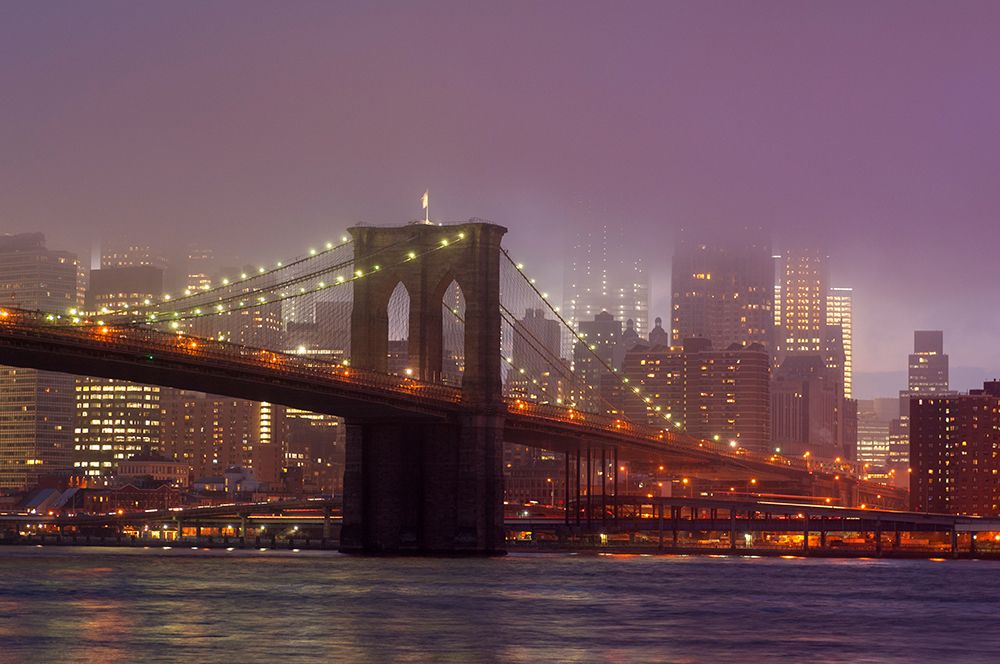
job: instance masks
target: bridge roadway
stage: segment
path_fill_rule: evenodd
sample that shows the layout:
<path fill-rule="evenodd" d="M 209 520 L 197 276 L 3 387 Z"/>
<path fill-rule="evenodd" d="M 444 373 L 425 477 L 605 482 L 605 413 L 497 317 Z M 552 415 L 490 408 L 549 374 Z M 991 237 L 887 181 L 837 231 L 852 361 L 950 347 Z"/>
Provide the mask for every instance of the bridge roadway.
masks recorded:
<path fill-rule="evenodd" d="M 830 546 L 843 545 L 845 554 L 863 554 L 867 550 L 881 556 L 886 543 L 897 553 L 923 555 L 949 550 L 955 556 L 962 547 L 971 554 L 997 552 L 992 537 L 977 545 L 976 535 L 1000 533 L 1000 519 L 891 510 L 861 509 L 761 499 L 699 498 L 623 496 L 617 499 L 610 497 L 604 518 L 566 513 L 561 517 L 505 517 L 504 526 L 509 536 L 549 533 L 568 545 L 571 539 L 588 549 L 586 536 L 628 534 L 658 545 L 660 550 L 770 554 L 796 552 L 831 554 Z M 177 542 L 175 538 L 121 539 L 124 528 L 179 532 L 182 526 L 188 531 L 183 543 L 214 546 L 274 544 L 326 548 L 336 547 L 341 521 L 339 499 L 309 498 L 250 503 L 235 503 L 120 513 L 43 515 L 11 512 L 0 513 L 0 540 L 9 543 L 110 544 L 149 544 Z M 868 545 L 846 544 L 830 535 L 852 533 L 868 537 Z M 768 545 L 760 536 L 792 536 L 801 544 Z M 23 538 L 12 534 L 26 526 L 43 529 Z M 202 529 L 228 530 L 232 535 L 202 535 Z M 111 537 L 99 533 L 110 527 L 118 534 Z M 940 535 L 936 545 L 921 537 Z M 692 544 L 691 538 L 717 537 Z M 745 535 L 752 535 L 753 544 L 743 542 Z M 903 533 L 911 540 L 901 545 Z M 622 546 L 611 544 L 609 551 Z M 52 535 L 53 528 L 63 537 Z"/>
<path fill-rule="evenodd" d="M 505 525 L 509 533 L 531 533 L 533 540 L 541 532 L 556 536 L 563 542 L 600 533 L 603 539 L 609 535 L 628 533 L 630 543 L 633 537 L 643 535 L 662 549 L 666 547 L 687 552 L 713 552 L 774 554 L 789 551 L 789 543 L 777 547 L 761 542 L 760 535 L 795 537 L 800 550 L 808 554 L 818 547 L 822 555 L 832 554 L 828 546 L 838 544 L 827 537 L 832 534 L 858 534 L 871 543 L 871 552 L 881 556 L 887 537 L 894 553 L 924 555 L 945 549 L 958 556 L 961 538 L 970 555 L 987 552 L 997 556 L 1000 533 L 1000 518 L 913 512 L 881 509 L 863 509 L 772 500 L 755 500 L 708 497 L 693 498 L 665 497 L 650 498 L 623 496 L 617 500 L 610 498 L 607 508 L 597 515 L 565 514 L 563 518 L 508 518 Z M 680 539 L 681 534 L 709 536 L 709 541 L 699 541 L 695 546 Z M 842 538 L 839 544 L 846 547 L 843 553 L 865 553 L 855 544 L 846 544 Z M 935 535 L 944 541 L 938 546 L 920 538 Z M 918 542 L 903 546 L 902 534 Z M 977 537 L 987 532 L 991 537 L 979 543 Z"/>
<path fill-rule="evenodd" d="M 463 411 L 462 389 L 273 351 L 140 328 L 97 325 L 74 327 L 43 313 L 7 308 L 0 310 L 0 364 L 166 386 L 259 401 L 267 401 L 314 412 L 363 420 L 440 421 Z M 848 467 L 828 468 L 801 460 L 729 449 L 710 441 L 569 408 L 508 399 L 503 441 L 570 454 L 591 447 L 618 448 L 626 459 L 670 464 L 695 476 L 711 479 L 740 479 L 752 475 L 761 479 L 791 479 L 803 482 L 849 475 Z"/>

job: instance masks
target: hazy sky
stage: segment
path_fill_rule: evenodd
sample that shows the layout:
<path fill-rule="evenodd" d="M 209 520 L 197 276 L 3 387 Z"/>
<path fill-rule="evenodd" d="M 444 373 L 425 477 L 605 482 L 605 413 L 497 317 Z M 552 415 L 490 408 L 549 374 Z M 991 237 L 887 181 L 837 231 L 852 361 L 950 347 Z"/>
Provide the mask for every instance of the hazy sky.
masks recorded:
<path fill-rule="evenodd" d="M 419 215 L 418 195 L 430 187 L 433 214 L 443 220 L 486 217 L 510 228 L 507 246 L 556 293 L 563 282 L 559 257 L 574 231 L 604 222 L 623 228 L 653 272 L 653 315 L 667 315 L 670 240 L 677 225 L 754 223 L 772 227 L 775 246 L 820 242 L 832 255 L 836 283 L 856 288 L 856 368 L 871 372 L 903 369 L 914 327 L 943 328 L 953 365 L 1000 368 L 997 241 L 1000 237 L 1000 2 L 556 2 L 130 2 L 0 2 L 0 232 L 46 231 L 50 246 L 86 252 L 95 239 L 134 238 L 173 248 L 194 241 L 254 261 L 293 255 L 357 222 L 400 223 Z"/>

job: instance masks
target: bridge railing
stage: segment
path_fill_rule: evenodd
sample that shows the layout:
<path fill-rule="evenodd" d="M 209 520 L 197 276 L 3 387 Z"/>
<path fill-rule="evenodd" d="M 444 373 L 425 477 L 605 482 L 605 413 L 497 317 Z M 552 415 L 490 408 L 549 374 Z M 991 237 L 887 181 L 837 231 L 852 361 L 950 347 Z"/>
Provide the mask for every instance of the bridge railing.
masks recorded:
<path fill-rule="evenodd" d="M 508 399 L 508 412 L 522 414 L 541 419 L 569 424 L 645 442 L 661 443 L 694 451 L 700 450 L 739 461 L 763 463 L 807 470 L 807 464 L 801 460 L 788 458 L 777 454 L 762 454 L 742 448 L 733 450 L 710 441 L 700 440 L 690 435 L 674 433 L 668 430 L 646 425 L 636 424 L 620 418 L 587 412 L 563 406 L 548 404 L 540 404 L 518 399 Z"/>
<path fill-rule="evenodd" d="M 230 371 L 236 366 L 270 378 L 276 375 L 297 379 L 348 384 L 433 402 L 461 403 L 462 391 L 457 387 L 424 382 L 410 378 L 355 368 L 346 364 L 188 335 L 164 332 L 140 327 L 93 324 L 68 326 L 51 314 L 7 307 L 0 310 L 0 326 L 9 334 L 40 339 L 71 341 L 73 346 L 99 352 L 113 348 L 118 351 L 135 353 L 137 358 L 155 362 L 157 352 L 169 359 L 185 358 L 200 366 L 209 366 Z M 633 423 L 621 418 L 583 411 L 565 406 L 535 403 L 519 399 L 507 399 L 508 412 L 576 426 L 642 442 L 660 443 L 692 451 L 700 450 L 737 461 L 761 463 L 807 471 L 836 472 L 811 461 L 753 452 L 745 448 L 731 449 L 713 442 L 651 426 Z"/>
<path fill-rule="evenodd" d="M 93 325 L 68 326 L 52 320 L 51 314 L 4 307 L 0 312 L 0 324 L 11 334 L 39 339 L 70 341 L 76 347 L 97 351 L 113 349 L 122 352 L 135 352 L 136 358 L 156 362 L 156 353 L 163 353 L 164 359 L 185 358 L 197 361 L 198 365 L 231 371 L 236 366 L 255 372 L 266 371 L 270 378 L 276 374 L 291 378 L 338 382 L 395 393 L 400 393 L 422 399 L 457 403 L 461 401 L 461 389 L 353 367 L 306 356 L 246 346 L 210 339 L 129 326 Z"/>

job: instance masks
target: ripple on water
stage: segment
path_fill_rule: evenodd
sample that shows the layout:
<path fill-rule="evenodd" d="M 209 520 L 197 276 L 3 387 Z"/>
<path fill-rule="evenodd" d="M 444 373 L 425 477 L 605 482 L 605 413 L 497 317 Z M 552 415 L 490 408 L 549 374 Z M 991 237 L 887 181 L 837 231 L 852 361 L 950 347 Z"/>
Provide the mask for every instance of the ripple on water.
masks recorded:
<path fill-rule="evenodd" d="M 84 661 L 134 661 L 158 658 L 210 662 L 328 659 L 358 661 L 661 661 L 694 662 L 803 661 L 998 661 L 1000 628 L 995 609 L 1000 590 L 1000 563 L 977 561 L 920 561 L 721 558 L 665 556 L 514 555 L 498 559 L 355 558 L 316 552 L 68 549 L 28 549 L 0 548 L 0 661 L 61 661 L 70 653 Z"/>

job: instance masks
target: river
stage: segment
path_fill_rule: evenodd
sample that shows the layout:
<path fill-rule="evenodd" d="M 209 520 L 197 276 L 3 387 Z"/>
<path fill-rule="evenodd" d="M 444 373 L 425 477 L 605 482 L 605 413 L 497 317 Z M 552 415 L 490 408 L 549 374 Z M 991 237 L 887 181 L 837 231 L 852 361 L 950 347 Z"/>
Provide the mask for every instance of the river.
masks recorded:
<path fill-rule="evenodd" d="M 856 560 L 545 554 L 520 554 L 490 559 L 359 558 L 324 552 L 73 548 L 0 546 L 0 662 L 127 662 L 170 661 L 243 663 L 260 661 L 609 662 L 1000 662 L 1000 561 Z"/>

